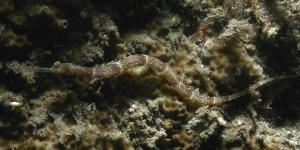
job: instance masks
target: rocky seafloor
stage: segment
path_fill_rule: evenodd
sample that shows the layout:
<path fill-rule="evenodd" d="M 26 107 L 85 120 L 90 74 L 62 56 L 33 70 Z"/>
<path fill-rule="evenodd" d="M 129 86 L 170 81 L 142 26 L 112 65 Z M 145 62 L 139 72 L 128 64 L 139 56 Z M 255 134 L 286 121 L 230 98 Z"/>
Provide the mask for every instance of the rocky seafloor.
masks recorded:
<path fill-rule="evenodd" d="M 198 88 L 203 95 L 214 97 L 236 93 L 263 79 L 281 76 L 296 76 L 300 74 L 300 0 L 118 0 L 0 0 L 0 149 L 7 150 L 81 150 L 123 150 L 175 150 L 221 149 L 225 150 L 256 149 L 281 150 L 300 149 L 300 78 L 292 78 L 274 81 L 258 89 L 254 92 L 221 105 L 211 105 L 194 107 L 186 103 L 166 82 L 158 73 L 144 66 L 135 67 L 125 70 L 121 74 L 105 79 L 95 79 L 82 76 L 70 76 L 47 73 L 37 73 L 26 66 L 50 67 L 56 62 L 70 63 L 88 67 L 94 67 L 135 54 L 143 54 L 157 58 L 167 64 L 181 78 L 183 83 Z"/>

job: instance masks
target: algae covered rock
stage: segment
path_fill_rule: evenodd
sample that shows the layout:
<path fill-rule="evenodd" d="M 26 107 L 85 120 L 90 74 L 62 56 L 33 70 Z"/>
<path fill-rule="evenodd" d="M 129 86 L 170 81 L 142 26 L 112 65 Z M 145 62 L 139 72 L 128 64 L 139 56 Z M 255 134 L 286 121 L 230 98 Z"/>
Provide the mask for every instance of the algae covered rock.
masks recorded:
<path fill-rule="evenodd" d="M 202 149 L 300 149 L 300 101 L 299 77 L 300 63 L 300 2 L 296 0 L 267 1 L 259 0 L 135 0 L 62 0 L 58 1 L 46 0 L 37 1 L 25 0 L 0 0 L 0 149 L 10 150 L 33 149 L 98 149 L 151 150 L 164 149 L 168 150 L 179 149 L 191 150 Z"/>

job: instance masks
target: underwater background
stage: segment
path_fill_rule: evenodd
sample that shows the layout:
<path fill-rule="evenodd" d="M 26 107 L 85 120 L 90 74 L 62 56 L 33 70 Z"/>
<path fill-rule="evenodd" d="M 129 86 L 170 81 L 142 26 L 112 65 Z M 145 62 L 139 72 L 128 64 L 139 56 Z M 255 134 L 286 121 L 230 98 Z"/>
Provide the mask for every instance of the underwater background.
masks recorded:
<path fill-rule="evenodd" d="M 300 0 L 294 0 L 87 0 L 0 0 L 0 149 L 7 150 L 123 150 L 177 150 L 220 149 L 224 150 L 255 149 L 279 150 L 300 149 L 300 81 L 299 77 L 300 69 Z M 98 68 L 126 57 L 137 54 L 157 58 L 170 68 L 179 79 L 181 83 L 199 90 L 199 99 L 214 98 L 240 92 L 257 82 L 268 78 L 290 76 L 297 77 L 271 81 L 246 95 L 218 105 L 197 105 L 185 100 L 157 71 L 146 66 L 134 66 L 125 70 L 120 69 L 120 73 L 103 79 L 73 75 L 39 72 L 34 67 L 53 68 L 58 63 L 66 63 L 88 67 Z M 194 96 L 194 91 L 188 95 Z"/>

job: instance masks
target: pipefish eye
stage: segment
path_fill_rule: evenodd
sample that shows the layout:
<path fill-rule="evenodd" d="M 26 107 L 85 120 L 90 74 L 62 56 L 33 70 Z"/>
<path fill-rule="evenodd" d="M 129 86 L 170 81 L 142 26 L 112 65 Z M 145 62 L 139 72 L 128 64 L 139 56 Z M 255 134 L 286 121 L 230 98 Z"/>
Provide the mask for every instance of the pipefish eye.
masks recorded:
<path fill-rule="evenodd" d="M 62 63 L 60 61 L 56 61 L 52 66 L 52 68 L 59 68 L 60 67 Z"/>

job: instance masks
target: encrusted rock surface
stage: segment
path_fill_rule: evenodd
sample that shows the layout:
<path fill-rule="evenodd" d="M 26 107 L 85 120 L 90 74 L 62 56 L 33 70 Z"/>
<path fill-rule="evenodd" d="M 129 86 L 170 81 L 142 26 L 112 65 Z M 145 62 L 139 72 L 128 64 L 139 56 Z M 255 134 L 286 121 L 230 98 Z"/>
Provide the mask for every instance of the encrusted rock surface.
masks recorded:
<path fill-rule="evenodd" d="M 194 107 L 187 103 L 154 71 L 142 66 L 129 69 L 116 76 L 106 79 L 92 79 L 80 76 L 67 76 L 35 72 L 26 66 L 50 67 L 56 62 L 71 63 L 88 67 L 101 65 L 133 54 L 145 54 L 159 59 L 170 67 L 181 78 L 183 83 L 198 88 L 203 97 L 226 95 L 238 92 L 265 78 L 300 74 L 300 0 L 265 1 L 261 0 L 107 0 L 100 1 L 92 0 L 61 0 L 57 1 L 47 0 L 34 1 L 26 0 L 0 0 L 0 149 L 11 150 L 36 149 L 40 150 L 67 149 L 117 149 L 132 150 L 183 149 L 187 150 L 206 149 L 300 149 L 300 78 L 295 78 L 275 81 L 250 94 L 218 106 L 200 106 Z"/>

